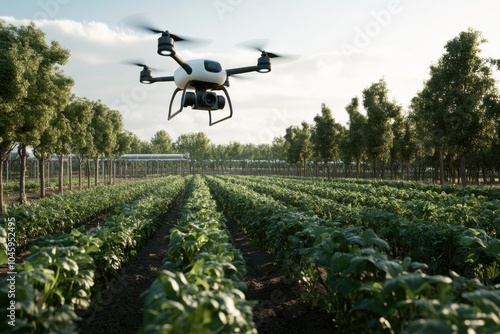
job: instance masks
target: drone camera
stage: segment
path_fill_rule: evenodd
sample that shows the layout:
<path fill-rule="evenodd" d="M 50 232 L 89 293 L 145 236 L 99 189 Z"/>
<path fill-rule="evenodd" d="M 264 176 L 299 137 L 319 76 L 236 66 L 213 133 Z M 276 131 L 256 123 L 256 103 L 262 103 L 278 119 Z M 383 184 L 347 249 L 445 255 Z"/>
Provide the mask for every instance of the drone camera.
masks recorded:
<path fill-rule="evenodd" d="M 190 106 L 194 109 L 209 110 L 215 110 L 224 109 L 226 101 L 224 96 L 218 96 L 215 92 L 200 91 L 195 92 L 186 92 L 183 102 L 183 107 L 187 107 Z"/>
<path fill-rule="evenodd" d="M 210 92 L 206 92 L 201 95 L 201 105 L 204 106 L 210 107 L 210 109 L 212 109 L 216 106 L 217 100 L 217 95 L 214 93 Z"/>
<path fill-rule="evenodd" d="M 225 106 L 225 100 L 224 96 L 220 96 L 213 92 L 199 92 L 198 94 L 197 92 L 198 98 L 196 109 L 211 110 L 216 110 L 223 109 Z"/>

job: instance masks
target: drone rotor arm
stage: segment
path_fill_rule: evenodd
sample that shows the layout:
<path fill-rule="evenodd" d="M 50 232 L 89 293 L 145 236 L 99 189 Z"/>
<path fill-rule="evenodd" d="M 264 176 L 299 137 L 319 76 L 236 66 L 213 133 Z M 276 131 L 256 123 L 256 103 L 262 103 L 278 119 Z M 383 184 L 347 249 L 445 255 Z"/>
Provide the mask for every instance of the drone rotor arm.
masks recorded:
<path fill-rule="evenodd" d="M 174 76 L 166 76 L 162 77 L 154 77 L 151 79 L 151 83 L 160 82 L 169 82 L 174 81 Z"/>
<path fill-rule="evenodd" d="M 229 76 L 239 74 L 254 72 L 259 70 L 259 66 L 247 66 L 249 67 L 244 67 L 228 69 L 226 70 L 227 76 Z"/>
<path fill-rule="evenodd" d="M 192 73 L 192 69 L 190 65 L 185 62 L 181 57 L 176 54 L 178 53 L 173 53 L 171 56 L 186 72 L 188 75 Z"/>

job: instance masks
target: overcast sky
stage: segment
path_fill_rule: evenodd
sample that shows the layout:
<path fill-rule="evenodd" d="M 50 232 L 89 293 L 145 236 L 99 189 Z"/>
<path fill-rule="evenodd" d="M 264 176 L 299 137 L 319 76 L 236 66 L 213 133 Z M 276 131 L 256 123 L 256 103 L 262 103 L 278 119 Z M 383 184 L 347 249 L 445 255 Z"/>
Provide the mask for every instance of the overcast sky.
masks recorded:
<path fill-rule="evenodd" d="M 284 135 L 286 127 L 305 121 L 312 123 L 314 116 L 320 112 L 322 102 L 330 107 L 336 120 L 342 124 L 347 124 L 346 105 L 372 83 L 385 78 L 393 98 L 406 109 L 429 75 L 429 66 L 443 56 L 445 43 L 469 28 L 480 30 L 488 41 L 483 47 L 483 56 L 500 58 L 500 41 L 498 17 L 500 2 L 492 0 L 433 0 L 358 0 L 354 1 L 326 0 L 295 1 L 273 0 L 140 0 L 105 1 L 101 0 L 0 0 L 0 19 L 17 26 L 32 21 L 45 32 L 48 40 L 55 40 L 71 51 L 71 58 L 63 70 L 76 81 L 73 91 L 76 95 L 102 101 L 111 108 L 122 112 L 125 128 L 148 141 L 157 130 L 165 129 L 175 140 L 180 134 L 203 131 L 218 145 L 235 141 L 258 144 L 271 142 L 274 137 Z M 235 47 L 238 43 L 256 39 L 267 39 L 266 51 L 299 56 L 288 62 L 273 62 L 272 71 L 266 74 L 251 73 L 241 80 L 232 79 L 228 90 L 234 106 L 233 118 L 209 128 L 207 112 L 188 108 L 171 120 L 167 121 L 168 105 L 175 87 L 173 83 L 140 84 L 138 80 L 140 68 L 119 64 L 124 60 L 135 58 L 161 70 L 156 76 L 171 75 L 178 66 L 171 58 L 159 56 L 156 52 L 158 36 L 145 34 L 122 25 L 124 17 L 140 13 L 159 27 L 176 34 L 213 40 L 210 45 L 194 48 L 190 45 L 175 44 L 177 51 L 184 60 L 203 58 L 217 60 L 226 68 L 255 65 L 260 53 Z"/>

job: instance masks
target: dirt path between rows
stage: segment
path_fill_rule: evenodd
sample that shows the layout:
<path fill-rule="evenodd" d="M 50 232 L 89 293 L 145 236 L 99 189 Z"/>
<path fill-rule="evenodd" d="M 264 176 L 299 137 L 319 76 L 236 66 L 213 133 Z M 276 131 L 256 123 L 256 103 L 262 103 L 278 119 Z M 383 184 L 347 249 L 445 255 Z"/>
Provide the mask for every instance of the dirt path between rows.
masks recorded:
<path fill-rule="evenodd" d="M 323 308 L 311 309 L 306 303 L 301 300 L 300 295 L 302 290 L 300 286 L 285 279 L 275 262 L 273 257 L 252 244 L 252 240 L 242 231 L 236 223 L 229 221 L 226 225 L 232 236 L 233 244 L 240 249 L 246 261 L 247 273 L 246 282 L 248 289 L 245 294 L 248 300 L 254 300 L 258 302 L 254 309 L 254 320 L 259 333 L 286 334 L 296 333 L 305 334 L 312 333 L 317 334 L 334 332 L 334 325 L 330 317 Z"/>
<path fill-rule="evenodd" d="M 103 291 L 101 303 L 97 313 L 83 315 L 83 320 L 78 331 L 83 334 L 135 334 L 143 322 L 143 303 L 140 299 L 140 295 L 148 288 L 156 278 L 158 272 L 162 265 L 167 253 L 168 243 L 167 237 L 172 226 L 176 223 L 183 205 L 183 196 L 179 196 L 175 205 L 168 213 L 164 222 L 144 247 L 138 251 L 138 256 L 128 264 L 110 281 L 109 288 Z"/>

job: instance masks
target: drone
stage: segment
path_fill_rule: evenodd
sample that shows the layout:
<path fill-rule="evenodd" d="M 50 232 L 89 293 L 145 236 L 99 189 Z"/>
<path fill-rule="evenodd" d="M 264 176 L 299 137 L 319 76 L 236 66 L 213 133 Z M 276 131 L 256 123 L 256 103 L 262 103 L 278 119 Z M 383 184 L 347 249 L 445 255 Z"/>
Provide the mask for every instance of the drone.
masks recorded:
<path fill-rule="evenodd" d="M 193 109 L 209 111 L 209 127 L 233 117 L 233 106 L 226 87 L 229 87 L 229 77 L 251 72 L 267 73 L 271 71 L 271 58 L 283 57 L 264 50 L 260 47 L 252 46 L 251 48 L 260 51 L 260 56 L 257 60 L 257 65 L 226 69 L 218 61 L 207 59 L 195 59 L 184 61 L 179 55 L 175 48 L 175 42 L 189 42 L 190 39 L 178 36 L 167 31 L 144 25 L 136 26 L 144 30 L 161 35 L 158 39 L 157 53 L 161 56 L 171 57 L 180 67 L 174 71 L 173 76 L 152 77 L 152 68 L 139 62 L 130 63 L 142 67 L 139 80 L 142 84 L 152 84 L 158 82 L 175 82 L 176 87 L 170 100 L 168 116 L 168 121 L 182 112 L 184 108 L 189 107 Z M 229 106 L 229 115 L 215 120 L 211 112 L 224 109 L 226 105 L 226 100 Z M 178 93 L 181 93 L 180 106 L 173 109 L 174 99 Z"/>

